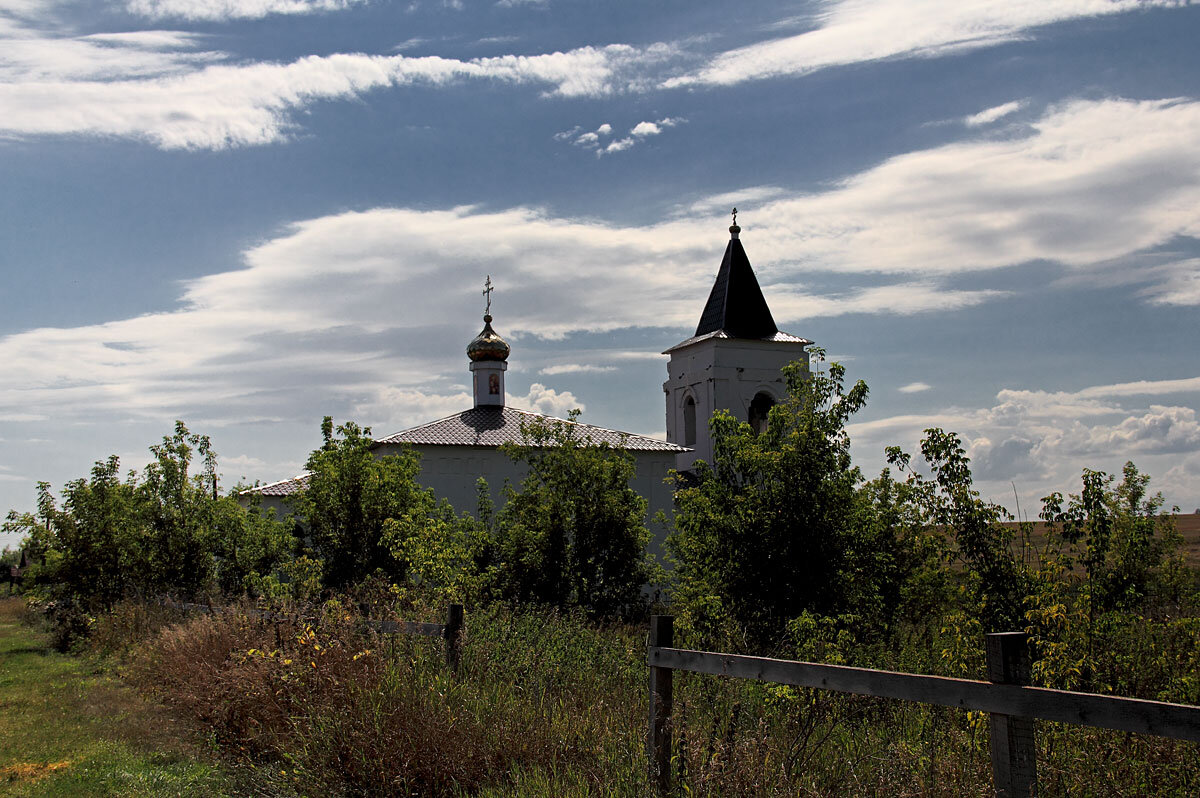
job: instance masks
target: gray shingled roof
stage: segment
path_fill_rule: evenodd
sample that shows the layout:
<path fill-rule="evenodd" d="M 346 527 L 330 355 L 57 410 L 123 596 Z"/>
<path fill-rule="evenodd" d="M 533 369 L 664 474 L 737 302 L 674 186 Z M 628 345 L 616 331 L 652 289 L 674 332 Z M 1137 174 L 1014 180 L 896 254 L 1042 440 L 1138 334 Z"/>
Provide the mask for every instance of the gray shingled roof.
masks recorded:
<path fill-rule="evenodd" d="M 494 447 L 505 443 L 522 441 L 521 422 L 549 420 L 571 425 L 577 429 L 582 439 L 590 438 L 594 444 L 606 443 L 633 451 L 683 452 L 685 448 L 668 442 L 648 437 L 561 419 L 508 407 L 485 406 L 472 409 L 422 425 L 398 432 L 375 441 L 373 446 L 406 443 L 417 445 L 476 446 Z M 242 495 L 257 493 L 263 496 L 284 497 L 303 491 L 308 485 L 310 475 L 306 473 L 289 479 L 282 480 L 242 491 Z"/>
<path fill-rule="evenodd" d="M 521 422 L 550 420 L 570 424 L 577 429 L 582 438 L 590 438 L 593 442 L 621 446 L 630 451 L 648 451 L 681 452 L 687 449 L 665 441 L 581 423 L 568 421 L 509 407 L 485 406 L 471 409 L 425 424 L 398 432 L 376 441 L 375 445 L 406 443 L 422 445 L 473 446 L 493 447 L 510 442 L 522 442 Z"/>
<path fill-rule="evenodd" d="M 309 474 L 305 473 L 292 478 L 274 482 L 241 491 L 241 495 L 257 493 L 263 496 L 280 497 L 288 496 L 303 491 L 307 486 L 310 478 Z"/>

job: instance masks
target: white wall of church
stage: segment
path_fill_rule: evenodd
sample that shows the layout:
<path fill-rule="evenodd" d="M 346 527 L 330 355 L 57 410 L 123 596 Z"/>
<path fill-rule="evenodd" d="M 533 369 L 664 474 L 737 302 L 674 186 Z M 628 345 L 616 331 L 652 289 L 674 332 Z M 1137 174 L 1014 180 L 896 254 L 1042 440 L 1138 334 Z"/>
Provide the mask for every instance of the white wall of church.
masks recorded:
<path fill-rule="evenodd" d="M 498 512 L 504 501 L 503 489 L 506 480 L 517 489 L 527 472 L 524 465 L 513 461 L 497 448 L 483 447 L 418 445 L 412 448 L 421 454 L 421 471 L 417 479 L 424 487 L 430 488 L 439 499 L 445 498 L 458 513 L 477 514 L 478 498 L 476 483 L 480 476 L 487 480 L 495 508 Z M 661 554 L 666 532 L 664 525 L 652 521 L 660 510 L 670 518 L 673 513 L 673 488 L 665 482 L 670 469 L 675 468 L 675 456 L 673 452 L 633 451 L 637 472 L 630 486 L 648 501 L 647 524 L 652 534 L 651 551 L 657 555 Z M 382 445 L 375 450 L 380 457 L 396 453 L 400 446 Z"/>
<path fill-rule="evenodd" d="M 676 459 L 677 469 L 687 470 L 698 458 L 711 463 L 712 447 L 708 431 L 708 421 L 716 410 L 727 410 L 740 421 L 748 421 L 751 402 L 758 393 L 767 393 L 777 402 L 783 399 L 786 389 L 781 369 L 789 363 L 798 360 L 808 367 L 809 357 L 802 343 L 718 338 L 714 337 L 671 351 L 668 366 L 668 378 L 664 384 L 668 442 L 687 446 L 688 435 L 685 407 L 689 399 L 695 402 L 695 443 L 691 451 L 679 454 Z"/>

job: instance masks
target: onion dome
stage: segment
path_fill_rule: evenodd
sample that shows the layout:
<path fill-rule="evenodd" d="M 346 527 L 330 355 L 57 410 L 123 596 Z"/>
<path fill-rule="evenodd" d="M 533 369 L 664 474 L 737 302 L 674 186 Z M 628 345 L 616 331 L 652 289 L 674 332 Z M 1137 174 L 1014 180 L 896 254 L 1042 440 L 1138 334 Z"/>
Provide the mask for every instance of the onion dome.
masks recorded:
<path fill-rule="evenodd" d="M 483 361 L 506 361 L 511 349 L 507 342 L 495 332 L 491 326 L 492 316 L 488 314 L 483 316 L 485 324 L 483 329 L 470 343 L 467 348 L 467 353 L 470 360 L 474 362 Z"/>

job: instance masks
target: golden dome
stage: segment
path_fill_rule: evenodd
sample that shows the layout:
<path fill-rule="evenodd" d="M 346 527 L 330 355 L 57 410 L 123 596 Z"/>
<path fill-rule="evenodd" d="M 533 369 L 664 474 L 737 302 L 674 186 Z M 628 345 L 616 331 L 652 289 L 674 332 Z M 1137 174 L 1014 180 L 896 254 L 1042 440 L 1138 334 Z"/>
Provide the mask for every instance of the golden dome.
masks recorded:
<path fill-rule="evenodd" d="M 470 343 L 467 348 L 468 357 L 472 362 L 493 360 L 505 362 L 511 350 L 509 345 L 491 327 L 492 316 L 488 314 L 483 317 L 485 324 L 483 329 Z"/>

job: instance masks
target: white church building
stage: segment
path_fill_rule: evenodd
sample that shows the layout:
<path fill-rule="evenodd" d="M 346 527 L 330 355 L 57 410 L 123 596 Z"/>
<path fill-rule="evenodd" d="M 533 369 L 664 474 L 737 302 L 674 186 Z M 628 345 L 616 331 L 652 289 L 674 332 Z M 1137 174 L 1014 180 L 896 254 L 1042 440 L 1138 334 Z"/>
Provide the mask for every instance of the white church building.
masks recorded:
<path fill-rule="evenodd" d="M 668 377 L 663 386 L 666 402 L 666 441 L 577 422 L 558 421 L 574 425 L 580 438 L 622 446 L 634 457 L 637 471 L 631 486 L 648 501 L 648 522 L 660 511 L 673 513 L 673 492 L 666 480 L 670 470 L 688 471 L 697 459 L 710 460 L 712 452 L 707 420 L 720 408 L 759 429 L 770 407 L 783 399 L 785 389 L 781 368 L 796 360 L 808 365 L 808 340 L 778 330 L 739 238 L 736 214 L 726 251 L 694 335 L 666 350 Z M 381 458 L 407 445 L 421 455 L 420 482 L 460 512 L 476 512 L 478 478 L 486 478 L 498 510 L 505 481 L 517 487 L 525 475 L 524 465 L 511 460 L 499 447 L 506 442 L 523 443 L 521 423 L 552 418 L 506 405 L 505 378 L 511 346 L 492 328 L 492 316 L 487 312 L 482 331 L 466 346 L 473 387 L 473 406 L 455 414 L 376 439 L 373 450 Z M 244 491 L 240 501 L 249 506 L 254 493 L 260 495 L 262 506 L 282 516 L 288 512 L 285 498 L 305 488 L 307 474 Z M 651 527 L 658 545 L 664 530 Z"/>

